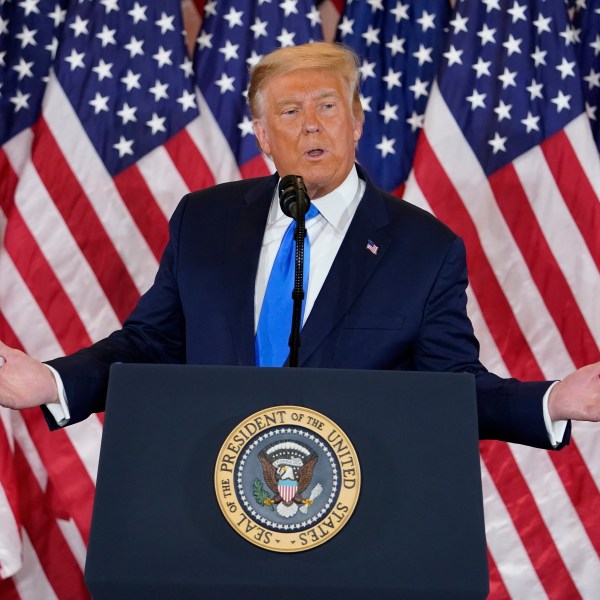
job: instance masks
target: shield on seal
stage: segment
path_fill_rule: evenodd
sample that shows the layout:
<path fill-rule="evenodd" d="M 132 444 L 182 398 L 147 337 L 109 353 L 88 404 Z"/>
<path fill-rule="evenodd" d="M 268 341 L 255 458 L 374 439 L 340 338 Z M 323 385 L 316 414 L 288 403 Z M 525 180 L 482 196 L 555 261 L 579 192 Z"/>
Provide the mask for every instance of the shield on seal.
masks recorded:
<path fill-rule="evenodd" d="M 280 480 L 278 483 L 278 491 L 283 501 L 288 504 L 292 501 L 296 494 L 297 490 L 297 482 L 294 480 Z"/>

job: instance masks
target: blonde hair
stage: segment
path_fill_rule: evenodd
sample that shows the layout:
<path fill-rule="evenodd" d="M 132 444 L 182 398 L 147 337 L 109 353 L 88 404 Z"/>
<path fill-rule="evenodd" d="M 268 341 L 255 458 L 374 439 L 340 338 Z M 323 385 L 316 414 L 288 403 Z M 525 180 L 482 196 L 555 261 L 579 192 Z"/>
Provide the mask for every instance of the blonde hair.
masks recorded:
<path fill-rule="evenodd" d="M 328 71 L 339 74 L 342 78 L 346 85 L 350 102 L 354 116 L 361 124 L 365 121 L 359 93 L 359 60 L 355 52 L 348 47 L 338 43 L 320 42 L 314 42 L 296 46 L 280 48 L 263 57 L 260 62 L 255 65 L 250 74 L 250 82 L 248 92 L 248 100 L 252 117 L 257 120 L 262 117 L 263 110 L 262 101 L 262 92 L 269 80 L 276 76 L 287 74 L 300 70 L 315 70 Z"/>

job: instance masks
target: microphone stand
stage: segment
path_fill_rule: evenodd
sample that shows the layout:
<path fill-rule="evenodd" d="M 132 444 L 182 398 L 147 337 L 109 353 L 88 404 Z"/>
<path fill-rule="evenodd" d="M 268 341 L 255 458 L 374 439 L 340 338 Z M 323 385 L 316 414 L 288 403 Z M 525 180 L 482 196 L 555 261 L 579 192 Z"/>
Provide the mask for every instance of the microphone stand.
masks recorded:
<path fill-rule="evenodd" d="M 278 188 L 281 208 L 283 213 L 297 221 L 294 236 L 296 243 L 294 285 L 292 292 L 292 298 L 293 302 L 291 331 L 288 343 L 290 350 L 288 365 L 292 367 L 298 367 L 298 358 L 300 343 L 300 333 L 302 325 L 302 308 L 304 296 L 303 286 L 304 280 L 304 244 L 306 236 L 305 219 L 310 203 L 306 188 L 302 176 L 290 174 L 281 178 Z"/>
<path fill-rule="evenodd" d="M 302 307 L 304 296 L 303 284 L 304 276 L 304 243 L 306 235 L 305 220 L 305 215 L 304 211 L 300 210 L 296 220 L 296 228 L 294 236 L 296 242 L 295 255 L 295 266 L 294 287 L 292 293 L 293 302 L 291 331 L 288 343 L 290 348 L 289 367 L 298 367 L 298 362 L 299 348 L 301 344 L 300 336 L 302 313 Z"/>

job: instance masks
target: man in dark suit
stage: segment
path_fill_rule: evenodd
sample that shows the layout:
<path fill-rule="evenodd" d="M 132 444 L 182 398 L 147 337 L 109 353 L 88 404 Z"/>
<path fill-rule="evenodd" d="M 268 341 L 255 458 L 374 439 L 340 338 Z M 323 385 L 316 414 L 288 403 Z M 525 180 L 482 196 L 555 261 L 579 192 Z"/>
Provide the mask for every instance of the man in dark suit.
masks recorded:
<path fill-rule="evenodd" d="M 354 151 L 362 132 L 363 114 L 358 93 L 357 59 L 350 51 L 323 43 L 280 49 L 264 58 L 253 70 L 249 98 L 257 140 L 264 153 L 273 159 L 278 173 L 271 177 L 225 184 L 185 196 L 170 221 L 170 237 L 153 287 L 144 295 L 122 329 L 92 347 L 48 363 L 53 370 L 8 347 L 0 345 L 5 364 L 0 369 L 0 404 L 15 408 L 44 404 L 50 427 L 80 421 L 95 411 L 103 411 L 110 364 L 117 362 L 141 362 L 240 365 L 255 365 L 261 349 L 255 337 L 271 266 L 289 220 L 281 212 L 276 198 L 279 176 L 301 174 L 319 215 L 306 225 L 312 250 L 299 366 L 316 367 L 472 372 L 476 377 L 480 436 L 547 448 L 563 446 L 569 439 L 568 418 L 600 419 L 600 363 L 579 370 L 559 383 L 503 380 L 487 372 L 478 360 L 478 345 L 466 312 L 467 277 L 463 241 L 429 214 L 377 189 L 354 160 Z"/>

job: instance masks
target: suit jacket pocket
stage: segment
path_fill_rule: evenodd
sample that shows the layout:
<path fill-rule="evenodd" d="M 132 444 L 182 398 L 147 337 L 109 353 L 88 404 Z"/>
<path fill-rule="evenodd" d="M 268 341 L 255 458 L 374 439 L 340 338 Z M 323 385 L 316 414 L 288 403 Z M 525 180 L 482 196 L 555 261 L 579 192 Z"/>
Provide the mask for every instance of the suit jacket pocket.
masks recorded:
<path fill-rule="evenodd" d="M 337 340 L 334 357 L 334 366 L 340 368 L 383 369 L 405 369 L 409 367 L 410 362 L 410 333 L 405 328 L 406 320 L 405 315 L 357 314 L 348 316 L 341 325 Z"/>
<path fill-rule="evenodd" d="M 405 316 L 403 315 L 362 314 L 349 315 L 343 324 L 343 329 L 387 330 L 398 330 L 404 328 Z"/>

